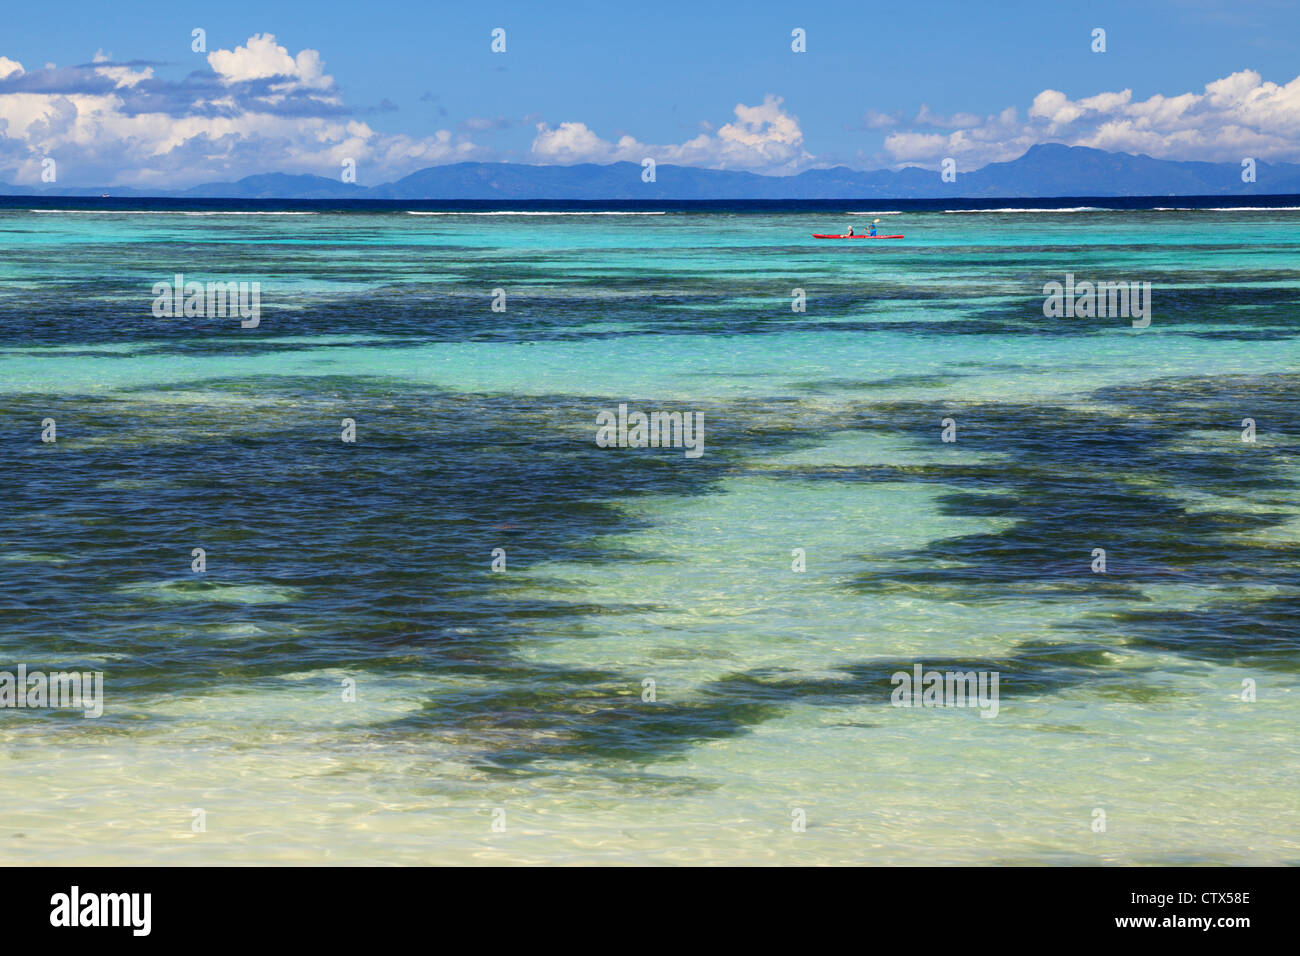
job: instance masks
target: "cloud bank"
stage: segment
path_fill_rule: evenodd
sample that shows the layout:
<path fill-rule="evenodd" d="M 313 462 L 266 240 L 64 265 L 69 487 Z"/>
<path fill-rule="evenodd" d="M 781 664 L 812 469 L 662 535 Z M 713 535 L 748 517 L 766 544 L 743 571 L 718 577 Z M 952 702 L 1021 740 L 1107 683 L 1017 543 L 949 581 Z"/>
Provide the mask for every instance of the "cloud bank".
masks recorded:
<path fill-rule="evenodd" d="M 537 162 L 556 164 L 638 162 L 648 157 L 660 163 L 758 171 L 768 173 L 793 173 L 810 164 L 815 158 L 804 149 L 804 138 L 797 118 L 784 110 L 782 98 L 769 94 L 759 106 L 736 105 L 733 119 L 713 132 L 705 132 L 681 144 L 647 144 L 625 135 L 615 142 L 605 141 L 581 122 L 562 122 L 556 129 L 540 122 L 530 151 Z"/>
<path fill-rule="evenodd" d="M 45 158 L 54 158 L 60 183 L 171 187 L 272 171 L 339 176 L 345 159 L 355 161 L 361 182 L 379 182 L 427 165 L 481 157 L 473 141 L 444 129 L 424 138 L 377 132 L 348 110 L 318 51 L 306 49 L 293 56 L 272 34 L 258 34 L 232 50 L 215 50 L 206 56 L 207 71 L 198 70 L 180 82 L 155 77 L 155 64 L 117 64 L 101 52 L 87 65 L 26 71 L 20 62 L 0 55 L 0 181 L 39 184 Z"/>
<path fill-rule="evenodd" d="M 884 139 L 885 161 L 898 165 L 912 163 L 936 164 L 945 156 L 955 157 L 966 169 L 1015 158 L 1035 144 L 1051 142 L 1179 160 L 1235 162 L 1247 156 L 1269 160 L 1300 160 L 1300 76 L 1283 86 L 1263 79 L 1257 71 L 1243 70 L 1206 84 L 1202 92 L 1169 96 L 1157 95 L 1135 102 L 1130 88 L 1073 100 L 1061 91 L 1047 89 L 1035 96 L 1023 120 L 1014 106 L 980 120 L 965 113 L 946 121 L 931 114 L 926 106 L 912 122 L 870 111 L 862 119 L 866 126 L 891 129 Z M 930 132 L 936 125 L 947 132 Z"/>
<path fill-rule="evenodd" d="M 361 110 L 349 107 L 318 50 L 291 51 L 270 34 L 254 34 L 241 45 L 194 56 L 197 69 L 178 81 L 157 75 L 166 64 L 138 61 L 119 63 L 100 50 L 88 64 L 27 70 L 19 61 L 0 54 L 0 181 L 39 185 L 48 158 L 57 162 L 58 183 L 171 188 L 268 172 L 307 173 L 338 178 L 346 160 L 355 162 L 361 184 L 391 181 L 423 167 L 467 160 L 507 160 L 549 164 L 640 162 L 648 156 L 658 162 L 785 175 L 830 162 L 811 151 L 798 118 L 775 93 L 756 105 L 735 104 L 732 117 L 720 126 L 701 121 L 701 132 L 680 143 L 650 143 L 629 134 L 607 140 L 577 117 L 552 125 L 538 117 L 468 117 L 423 137 L 375 130 L 362 117 L 396 110 L 389 101 Z M 1024 107 L 1009 106 L 993 115 L 935 113 L 924 103 L 910 120 L 901 112 L 865 111 L 858 128 L 874 137 L 883 136 L 883 149 L 858 163 L 865 166 L 937 165 L 943 157 L 953 156 L 965 170 L 1018 157 L 1035 144 L 1054 142 L 1175 159 L 1236 162 L 1247 156 L 1268 160 L 1300 160 L 1300 77 L 1280 86 L 1249 69 L 1207 83 L 1203 91 L 1135 100 L 1129 88 L 1073 99 L 1059 90 L 1042 90 Z M 504 152 L 479 140 L 532 126 L 532 142 Z"/>
<path fill-rule="evenodd" d="M 273 171 L 338 177 L 346 160 L 353 160 L 363 184 L 391 180 L 432 164 L 507 158 L 472 138 L 515 125 L 510 118 L 467 118 L 452 129 L 421 137 L 378 132 L 348 108 L 320 53 L 307 48 L 294 55 L 271 34 L 257 34 L 232 50 L 218 49 L 206 55 L 207 71 L 197 70 L 180 82 L 156 77 L 154 63 L 116 63 L 101 50 L 88 65 L 27 71 L 20 62 L 0 55 L 0 181 L 39 184 L 45 159 L 55 159 L 59 183 L 168 188 Z M 648 144 L 627 135 L 610 143 L 579 121 L 563 122 L 554 127 L 530 117 L 537 131 L 525 160 L 538 163 L 640 161 L 648 155 L 659 162 L 791 173 L 811 162 L 797 118 L 785 111 L 780 98 L 770 95 L 758 106 L 735 105 L 733 120 L 678 144 Z"/>

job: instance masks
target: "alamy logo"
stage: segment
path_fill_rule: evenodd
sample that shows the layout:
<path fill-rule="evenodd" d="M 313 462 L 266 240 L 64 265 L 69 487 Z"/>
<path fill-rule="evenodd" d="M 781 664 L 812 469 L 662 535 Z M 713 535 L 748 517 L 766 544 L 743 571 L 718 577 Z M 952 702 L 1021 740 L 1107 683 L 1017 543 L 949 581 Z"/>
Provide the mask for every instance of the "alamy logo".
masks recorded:
<path fill-rule="evenodd" d="M 1043 313 L 1047 318 L 1109 318 L 1132 318 L 1133 328 L 1147 328 L 1151 320 L 1151 282 L 1082 281 L 1076 284 L 1074 274 L 1067 272 L 1064 284 L 1054 280 L 1045 283 Z"/>
<path fill-rule="evenodd" d="M 26 664 L 18 664 L 16 675 L 9 671 L 0 671 L 0 708 L 19 708 L 82 709 L 86 718 L 99 718 L 103 713 L 103 672 L 56 672 L 28 671 Z"/>
<path fill-rule="evenodd" d="M 175 274 L 172 282 L 163 281 L 155 283 L 152 288 L 154 298 L 152 313 L 155 318 L 222 318 L 239 316 L 241 328 L 256 328 L 260 323 L 260 282 L 186 282 L 183 274 Z"/>
<path fill-rule="evenodd" d="M 704 452 L 704 424 L 702 412 L 653 412 L 649 414 L 637 411 L 629 412 L 626 404 L 619 404 L 617 411 L 601 410 L 596 417 L 597 432 L 596 443 L 599 447 L 662 447 L 683 448 L 685 458 L 699 458 Z"/>
<path fill-rule="evenodd" d="M 73 885 L 69 893 L 58 893 L 51 897 L 50 924 L 55 927 L 131 927 L 135 936 L 148 936 L 151 931 L 151 893 L 81 893 L 78 886 Z"/>
<path fill-rule="evenodd" d="M 915 663 L 912 673 L 898 671 L 891 676 L 891 683 L 896 686 L 891 695 L 891 704 L 896 707 L 980 707 L 982 718 L 995 718 L 999 711 L 999 687 L 1000 671 L 924 671 L 922 663 Z"/>

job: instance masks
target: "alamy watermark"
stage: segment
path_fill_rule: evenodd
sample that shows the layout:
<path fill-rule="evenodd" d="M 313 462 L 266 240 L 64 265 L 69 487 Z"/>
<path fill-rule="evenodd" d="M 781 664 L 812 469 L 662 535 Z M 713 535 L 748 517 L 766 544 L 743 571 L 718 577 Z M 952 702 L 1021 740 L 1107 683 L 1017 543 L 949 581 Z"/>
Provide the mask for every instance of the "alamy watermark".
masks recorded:
<path fill-rule="evenodd" d="M 1076 283 L 1074 273 L 1066 273 L 1064 284 L 1053 279 L 1043 285 L 1044 296 L 1043 315 L 1049 318 L 1115 318 L 1131 318 L 1133 328 L 1147 328 L 1151 320 L 1151 282 L 1096 281 L 1084 280 Z"/>
<path fill-rule="evenodd" d="M 84 717 L 93 719 L 103 715 L 103 672 L 58 672 L 28 671 L 26 664 L 19 664 L 14 672 L 0 670 L 0 708 L 19 709 L 82 709 Z"/>
<path fill-rule="evenodd" d="M 896 685 L 891 695 L 891 704 L 896 707 L 979 707 L 983 718 L 995 718 L 999 711 L 999 689 L 1000 671 L 925 671 L 922 663 L 915 663 L 912 672 L 898 671 L 891 676 L 891 684 Z"/>
<path fill-rule="evenodd" d="M 73 885 L 68 893 L 56 893 L 50 898 L 51 910 L 49 921 L 52 927 L 129 927 L 135 937 L 148 936 L 151 931 L 151 893 L 104 893 L 82 892 L 79 886 Z"/>
<path fill-rule="evenodd" d="M 256 328 L 260 323 L 260 281 L 247 282 L 223 281 L 202 283 L 197 281 L 186 282 L 183 274 L 175 274 L 172 282 L 164 281 L 155 283 L 152 288 L 154 298 L 152 313 L 155 318 L 222 318 L 239 316 L 241 328 Z"/>
<path fill-rule="evenodd" d="M 702 412 L 653 412 L 648 415 L 639 411 L 629 412 L 627 404 L 618 405 L 617 411 L 601 410 L 596 417 L 596 443 L 600 448 L 617 447 L 660 447 L 683 448 L 685 458 L 699 458 L 704 452 L 704 420 Z"/>

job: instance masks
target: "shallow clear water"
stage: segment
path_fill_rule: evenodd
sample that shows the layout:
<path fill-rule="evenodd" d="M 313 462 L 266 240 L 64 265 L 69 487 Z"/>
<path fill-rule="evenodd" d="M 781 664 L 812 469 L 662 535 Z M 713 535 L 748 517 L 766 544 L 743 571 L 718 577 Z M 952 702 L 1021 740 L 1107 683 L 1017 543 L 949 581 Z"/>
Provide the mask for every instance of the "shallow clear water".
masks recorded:
<path fill-rule="evenodd" d="M 905 214 L 885 221 L 905 242 L 817 243 L 809 235 L 855 222 L 825 215 L 502 216 L 97 214 L 8 210 L 0 214 L 0 488 L 0 669 L 103 670 L 105 715 L 0 708 L 0 862 L 96 863 L 379 862 L 1295 863 L 1300 860 L 1296 747 L 1300 549 L 1296 411 L 1300 211 Z M 1043 284 L 1065 275 L 1152 282 L 1152 323 L 1043 317 Z M 262 320 L 153 318 L 151 285 L 181 272 L 189 279 L 261 282 Z M 618 406 L 703 413 L 705 453 L 596 446 L 596 414 Z M 1000 673 L 1000 710 L 892 707 L 890 674 L 915 665 Z M 341 419 L 356 420 L 356 443 L 340 441 Z M 40 441 L 44 418 L 57 421 L 57 443 Z M 206 573 L 189 568 L 194 547 L 207 550 Z M 942 419 L 955 419 L 957 442 L 941 442 Z M 1242 419 L 1256 420 L 1257 442 L 1242 442 Z M 1107 549 L 1107 574 L 1090 568 L 1097 547 Z"/>

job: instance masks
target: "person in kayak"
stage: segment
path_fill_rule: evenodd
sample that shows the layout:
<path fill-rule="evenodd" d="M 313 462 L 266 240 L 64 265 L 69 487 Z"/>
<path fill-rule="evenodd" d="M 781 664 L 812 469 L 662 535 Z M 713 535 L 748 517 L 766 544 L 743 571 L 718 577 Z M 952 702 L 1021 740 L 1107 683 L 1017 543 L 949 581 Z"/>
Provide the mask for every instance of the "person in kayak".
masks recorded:
<path fill-rule="evenodd" d="M 874 237 L 877 235 L 876 223 L 879 220 L 874 220 L 870 227 L 869 236 Z"/>
<path fill-rule="evenodd" d="M 853 237 L 855 235 L 854 228 L 855 227 L 850 227 L 846 235 L 849 237 Z"/>

